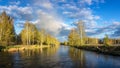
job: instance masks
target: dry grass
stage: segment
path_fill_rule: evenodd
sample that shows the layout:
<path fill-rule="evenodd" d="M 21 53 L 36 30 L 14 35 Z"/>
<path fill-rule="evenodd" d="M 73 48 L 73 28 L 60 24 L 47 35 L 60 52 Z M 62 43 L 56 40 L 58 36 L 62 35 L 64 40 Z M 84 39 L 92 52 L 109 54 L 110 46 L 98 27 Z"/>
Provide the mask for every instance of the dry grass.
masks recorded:
<path fill-rule="evenodd" d="M 41 46 L 37 45 L 15 45 L 13 46 L 9 46 L 4 49 L 4 51 L 7 51 L 12 52 L 20 50 L 21 52 L 21 50 L 30 49 L 36 49 L 50 47 L 46 45 Z"/>

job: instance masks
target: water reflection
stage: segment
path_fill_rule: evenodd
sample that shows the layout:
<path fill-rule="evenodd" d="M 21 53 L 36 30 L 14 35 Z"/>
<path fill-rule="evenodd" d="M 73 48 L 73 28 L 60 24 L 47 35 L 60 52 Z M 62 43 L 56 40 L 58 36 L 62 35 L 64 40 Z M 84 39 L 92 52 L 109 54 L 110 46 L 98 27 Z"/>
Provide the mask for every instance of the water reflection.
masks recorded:
<path fill-rule="evenodd" d="M 120 57 L 111 56 L 107 55 L 98 54 L 94 52 L 91 52 L 78 49 L 66 46 L 62 46 L 58 47 L 55 47 L 39 49 L 27 50 L 15 52 L 10 53 L 6 52 L 0 52 L 0 68 L 120 68 Z"/>
<path fill-rule="evenodd" d="M 13 66 L 13 62 L 11 62 L 12 60 L 12 55 L 10 53 L 6 52 L 0 52 L 0 68 L 12 68 Z"/>
<path fill-rule="evenodd" d="M 75 68 L 120 68 L 120 57 L 106 55 L 100 54 L 93 52 L 86 51 L 74 48 L 70 48 L 69 53 L 69 54 L 71 58 L 74 63 Z"/>
<path fill-rule="evenodd" d="M 86 68 L 86 61 L 84 51 L 79 50 L 74 48 L 70 48 L 69 50 L 69 54 L 71 58 L 74 63 L 75 68 Z"/>
<path fill-rule="evenodd" d="M 36 49 L 31 50 L 27 50 L 16 52 L 9 53 L 7 52 L 1 52 L 0 55 L 0 68 L 42 68 L 40 67 L 44 68 L 48 68 L 49 66 L 48 65 L 50 60 L 55 61 L 51 58 L 55 58 L 53 57 L 56 52 L 57 52 L 58 48 L 59 47 L 52 47 L 50 48 Z"/>

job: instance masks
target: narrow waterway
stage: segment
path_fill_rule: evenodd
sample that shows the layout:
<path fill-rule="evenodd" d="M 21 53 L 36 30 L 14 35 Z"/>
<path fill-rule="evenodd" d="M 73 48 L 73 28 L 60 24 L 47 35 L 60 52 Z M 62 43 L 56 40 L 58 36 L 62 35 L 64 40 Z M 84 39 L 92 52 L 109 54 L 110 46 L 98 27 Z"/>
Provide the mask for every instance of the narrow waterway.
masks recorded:
<path fill-rule="evenodd" d="M 58 47 L 54 47 L 41 49 L 27 50 L 15 52 L 0 52 L 0 68 L 120 68 L 120 57 L 112 56 L 108 55 L 98 54 L 94 52 L 86 51 L 70 47 L 66 46 L 56 46 Z"/>

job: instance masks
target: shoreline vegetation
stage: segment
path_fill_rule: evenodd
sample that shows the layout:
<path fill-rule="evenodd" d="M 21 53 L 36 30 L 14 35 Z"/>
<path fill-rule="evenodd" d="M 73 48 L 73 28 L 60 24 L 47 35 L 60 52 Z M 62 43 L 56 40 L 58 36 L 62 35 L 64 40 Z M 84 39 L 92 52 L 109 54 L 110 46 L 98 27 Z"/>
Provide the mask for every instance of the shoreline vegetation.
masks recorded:
<path fill-rule="evenodd" d="M 82 46 L 70 46 L 78 49 L 80 49 L 90 51 L 103 54 L 115 56 L 120 56 L 120 46 L 89 46 L 86 45 Z"/>
<path fill-rule="evenodd" d="M 48 47 L 55 46 L 59 45 L 59 41 L 45 29 L 41 27 L 37 27 L 33 22 L 25 21 L 25 23 L 17 24 L 20 26 L 17 26 L 22 28 L 22 29 L 20 33 L 19 34 L 15 33 L 18 31 L 15 31 L 14 20 L 11 16 L 9 16 L 4 10 L 0 15 L 0 51 L 16 51 L 28 49 L 33 49 L 44 48 Z"/>
<path fill-rule="evenodd" d="M 43 46 L 37 45 L 16 45 L 12 46 L 8 46 L 6 47 L 0 46 L 0 51 L 4 51 L 13 52 L 24 50 L 30 49 L 34 49 L 47 48 L 51 46 L 47 45 L 41 45 Z"/>
<path fill-rule="evenodd" d="M 99 38 L 91 37 L 87 36 L 85 29 L 86 29 L 85 23 L 81 20 L 82 21 L 78 21 L 76 24 L 76 27 L 73 27 L 73 29 L 71 29 L 69 34 L 68 35 L 68 41 L 63 42 L 64 45 L 66 45 L 80 49 L 91 51 L 104 54 L 112 55 L 116 56 L 120 56 L 120 38 L 110 38 L 106 33 L 104 37 L 105 38 Z"/>

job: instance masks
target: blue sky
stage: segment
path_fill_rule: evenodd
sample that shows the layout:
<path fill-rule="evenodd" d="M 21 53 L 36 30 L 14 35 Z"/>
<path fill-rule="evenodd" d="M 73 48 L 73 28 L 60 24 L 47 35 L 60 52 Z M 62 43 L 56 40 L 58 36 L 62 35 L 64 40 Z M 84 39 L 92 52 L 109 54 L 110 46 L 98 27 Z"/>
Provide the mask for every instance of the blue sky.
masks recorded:
<path fill-rule="evenodd" d="M 105 34 L 107 34 L 112 38 L 119 38 L 120 36 L 120 12 L 120 0 L 0 0 L 0 13 L 4 11 L 6 11 L 8 15 L 9 15 L 14 18 L 14 22 L 16 33 L 19 34 L 23 27 L 22 27 L 25 22 L 25 21 L 29 21 L 33 23 L 37 26 L 38 29 L 43 28 L 47 30 L 47 32 L 48 32 L 55 36 L 62 41 L 65 40 L 67 40 L 67 35 L 68 35 L 71 28 L 73 28 L 73 25 L 70 25 L 80 20 L 83 20 L 86 24 L 86 29 L 85 29 L 87 36 L 92 37 L 103 38 Z"/>

